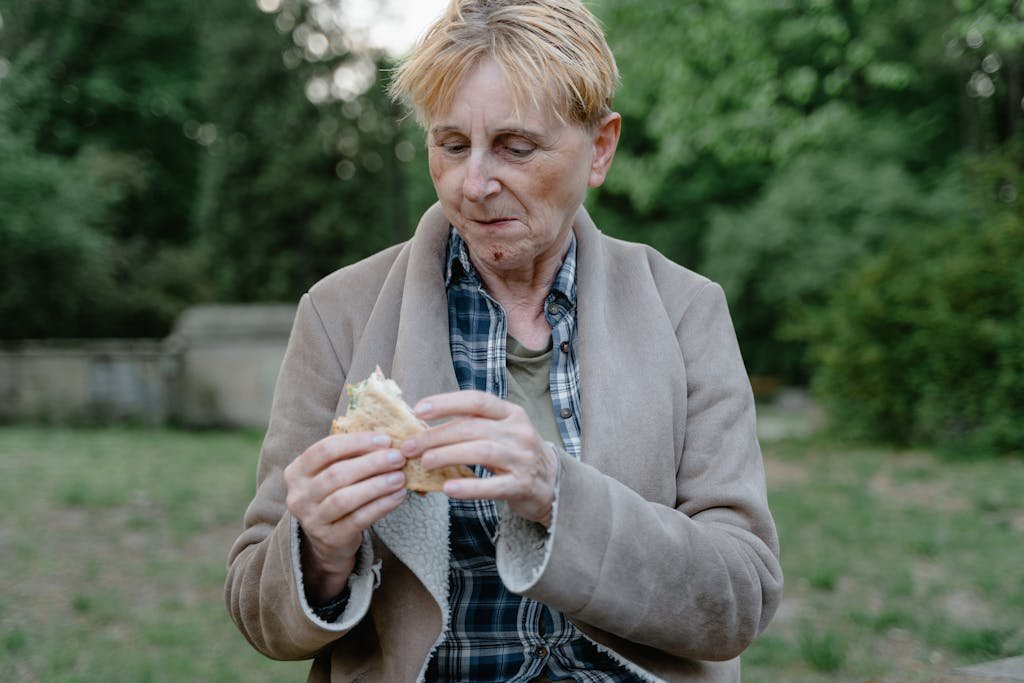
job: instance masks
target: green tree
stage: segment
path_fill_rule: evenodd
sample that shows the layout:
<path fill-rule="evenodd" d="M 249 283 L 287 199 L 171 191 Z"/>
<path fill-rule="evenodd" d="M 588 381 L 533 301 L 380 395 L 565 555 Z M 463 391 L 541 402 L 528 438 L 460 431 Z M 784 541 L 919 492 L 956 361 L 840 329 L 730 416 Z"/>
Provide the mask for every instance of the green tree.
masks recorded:
<path fill-rule="evenodd" d="M 955 0 L 957 14 L 947 33 L 946 51 L 949 58 L 959 66 L 961 81 L 964 87 L 961 97 L 962 109 L 963 136 L 966 146 L 976 151 L 998 146 L 1021 132 L 1024 119 L 1024 4 L 1018 0 Z"/>
<path fill-rule="evenodd" d="M 873 438 L 935 444 L 967 454 L 1024 451 L 1024 329 L 1019 312 L 1024 304 L 1024 278 L 1018 260 L 1024 249 L 1024 133 L 1020 125 L 1024 112 L 1020 94 L 1024 84 L 1024 8 L 1020 2 L 963 0 L 954 4 L 958 13 L 945 34 L 947 59 L 959 68 L 962 154 L 951 167 L 959 184 L 942 195 L 959 202 L 927 223 L 913 222 L 849 267 L 822 307 L 804 309 L 803 326 L 793 328 L 795 338 L 809 341 L 815 389 L 833 412 L 837 428 Z"/>
<path fill-rule="evenodd" d="M 719 2 L 655 0 L 642 3 L 604 0 L 599 7 L 624 78 L 616 106 L 624 116 L 623 139 L 603 202 L 624 234 L 650 242 L 692 266 L 701 266 L 709 213 L 750 204 L 779 167 L 812 146 L 827 151 L 831 132 L 822 123 L 844 123 L 858 117 L 820 118 L 812 128 L 807 122 L 821 107 L 839 102 L 868 116 L 878 113 L 887 120 L 913 114 L 923 125 L 914 133 L 918 143 L 912 162 L 925 166 L 957 149 L 957 141 L 945 135 L 946 123 L 956 120 L 957 105 L 949 95 L 953 71 L 942 66 L 943 46 L 940 37 L 949 13 L 928 0 L 906 0 L 896 3 L 879 0 L 797 0 L 780 4 L 751 0 L 723 0 Z"/>
<path fill-rule="evenodd" d="M 972 160 L 969 166 L 975 190 L 970 197 L 970 213 L 920 233 L 915 241 L 898 240 L 859 264 L 836 289 L 830 302 L 804 331 L 812 341 L 811 353 L 816 365 L 815 387 L 832 411 L 837 429 L 887 441 L 939 443 L 969 453 L 1024 451 L 1024 316 L 1024 271 L 1018 262 L 1024 250 L 1024 211 L 1014 199 L 994 199 L 992 191 L 1009 181 L 1020 187 L 1024 179 L 1020 163 L 1024 146 L 1017 142 L 1000 153 Z"/>
<path fill-rule="evenodd" d="M 828 147 L 805 149 L 777 168 L 754 203 L 740 209 L 720 209 L 710 217 L 704 268 L 730 292 L 739 336 L 744 339 L 747 364 L 753 371 L 778 374 L 790 381 L 806 382 L 812 369 L 805 362 L 805 344 L 800 329 L 806 318 L 824 305 L 849 271 L 898 240 L 912 243 L 943 225 L 966 218 L 963 189 L 956 167 L 942 175 L 914 173 L 906 161 L 915 155 L 915 127 L 904 120 L 869 117 L 839 103 L 821 108 L 808 117 L 801 135 L 816 127 L 828 131 Z"/>
<path fill-rule="evenodd" d="M 105 228 L 106 218 L 118 198 L 117 182 L 109 182 L 92 171 L 99 167 L 110 167 L 113 175 L 117 175 L 118 161 L 95 149 L 85 149 L 73 158 L 39 154 L 11 123 L 10 99 L 0 99 L 0 239 L 0 253 L 0 339 L 75 334 L 87 328 L 101 310 L 103 295 L 109 293 L 114 279 L 112 265 L 107 257 L 113 241 Z M 12 69 L 15 79 L 22 75 Z"/>
<path fill-rule="evenodd" d="M 153 0 L 126 3 L 38 0 L 4 7 L 0 54 L 7 75 L 0 80 L 0 96 L 4 104 L 9 153 L 0 171 L 0 186 L 25 190 L 7 193 L 7 207 L 0 220 L 14 253 L 33 253 L 35 257 L 14 262 L 20 282 L 51 283 L 52 298 L 37 288 L 37 299 L 6 297 L 19 312 L 8 320 L 4 336 L 159 335 L 165 333 L 178 310 L 203 294 L 197 261 L 187 249 L 192 239 L 191 198 L 194 194 L 199 149 L 186 141 L 181 129 L 195 107 L 196 59 L 193 12 Z M 89 269 L 70 268 L 54 279 L 52 264 L 64 262 L 71 244 L 81 244 Z M 48 196 L 52 205 L 37 206 Z M 74 306 L 60 296 L 79 301 Z"/>
<path fill-rule="evenodd" d="M 325 5 L 295 1 L 273 6 L 270 14 L 259 11 L 255 4 L 222 3 L 208 8 L 203 37 L 203 98 L 207 105 L 206 115 L 192 133 L 205 147 L 201 189 L 197 212 L 203 247 L 214 271 L 219 295 L 234 300 L 294 300 L 315 280 L 338 267 L 411 235 L 405 162 L 414 162 L 419 150 L 408 140 L 379 84 L 379 54 L 351 50 L 343 29 L 321 11 Z"/>
<path fill-rule="evenodd" d="M 956 179 L 959 154 L 972 141 L 963 122 L 972 105 L 984 105 L 983 93 L 968 91 L 966 71 L 992 69 L 997 58 L 976 54 L 980 34 L 987 43 L 1010 44 L 1020 29 L 999 22 L 1019 10 L 1019 3 L 982 2 L 936 3 L 925 0 L 796 0 L 779 4 L 744 0 L 633 3 L 605 0 L 601 9 L 623 72 L 623 88 L 616 105 L 624 116 L 623 144 L 606 191 L 598 197 L 601 210 L 622 235 L 653 243 L 685 263 L 721 280 L 729 296 L 744 352 L 752 372 L 778 374 L 791 381 L 805 381 L 810 371 L 795 321 L 827 300 L 846 272 L 883 248 L 893 232 L 914 241 L 916 232 L 960 216 L 965 200 Z M 1007 75 L 1016 62 L 1005 49 L 998 60 Z"/>

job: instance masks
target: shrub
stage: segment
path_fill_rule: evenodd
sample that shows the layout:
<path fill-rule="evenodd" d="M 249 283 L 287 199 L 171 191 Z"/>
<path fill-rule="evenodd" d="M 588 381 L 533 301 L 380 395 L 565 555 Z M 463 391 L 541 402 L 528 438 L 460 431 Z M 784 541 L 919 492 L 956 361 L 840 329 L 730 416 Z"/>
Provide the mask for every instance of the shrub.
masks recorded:
<path fill-rule="evenodd" d="M 863 436 L 901 442 L 923 442 L 972 451 L 1024 451 L 1024 266 L 1024 214 L 1014 194 L 1003 192 L 1001 201 L 988 201 L 989 210 L 972 225 L 956 223 L 929 231 L 918 230 L 918 238 L 908 239 L 905 233 L 851 274 L 826 307 L 804 331 L 811 341 L 811 357 L 815 363 L 813 386 L 833 414 L 837 428 Z"/>
<path fill-rule="evenodd" d="M 910 170 L 910 160 L 918 156 L 916 126 L 911 122 L 865 118 L 837 105 L 826 107 L 808 119 L 808 126 L 785 164 L 781 164 L 756 201 L 745 207 L 719 210 L 711 216 L 702 271 L 722 284 L 729 298 L 745 359 L 752 373 L 777 375 L 787 382 L 805 383 L 807 371 L 804 343 L 788 329 L 810 309 L 824 304 L 847 274 L 878 252 L 892 233 L 904 233 L 915 225 L 943 223 L 960 210 L 962 191 L 941 172 L 929 176 Z"/>

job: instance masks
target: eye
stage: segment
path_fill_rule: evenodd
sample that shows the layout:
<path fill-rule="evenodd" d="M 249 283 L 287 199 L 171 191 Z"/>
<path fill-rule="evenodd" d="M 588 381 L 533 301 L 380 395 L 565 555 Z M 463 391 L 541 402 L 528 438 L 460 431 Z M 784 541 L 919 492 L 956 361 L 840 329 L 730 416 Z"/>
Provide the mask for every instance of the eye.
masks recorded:
<path fill-rule="evenodd" d="M 513 145 L 505 146 L 506 152 L 512 156 L 518 158 L 525 158 L 532 154 L 536 148 Z"/>
<path fill-rule="evenodd" d="M 461 142 L 447 142 L 440 145 L 440 146 L 446 153 L 454 155 L 462 154 L 464 152 L 468 149 L 468 145 Z"/>
<path fill-rule="evenodd" d="M 438 148 L 446 154 L 456 156 L 463 154 L 469 149 L 469 143 L 464 137 L 448 135 L 434 139 L 434 146 Z"/>
<path fill-rule="evenodd" d="M 500 147 L 501 151 L 514 159 L 526 159 L 536 151 L 537 146 L 528 140 L 516 137 L 511 137 L 500 142 Z"/>

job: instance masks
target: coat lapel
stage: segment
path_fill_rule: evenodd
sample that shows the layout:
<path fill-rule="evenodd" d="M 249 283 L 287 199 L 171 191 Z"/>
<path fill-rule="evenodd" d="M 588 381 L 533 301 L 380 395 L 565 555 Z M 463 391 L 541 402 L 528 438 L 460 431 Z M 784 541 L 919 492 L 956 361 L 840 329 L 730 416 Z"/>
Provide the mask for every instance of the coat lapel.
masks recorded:
<path fill-rule="evenodd" d="M 447 302 L 443 280 L 444 257 L 448 222 L 436 205 L 424 215 L 414 237 L 403 249 L 391 268 L 352 361 L 349 376 L 356 381 L 368 375 L 377 364 L 402 387 L 404 397 L 411 404 L 429 395 L 458 389 L 452 365 L 448 340 Z M 407 566 L 431 594 L 441 609 L 443 628 L 447 627 L 448 607 L 448 554 L 437 549 L 449 547 L 448 499 L 441 494 L 410 494 L 399 508 L 373 526 L 373 530 L 399 561 Z"/>
<path fill-rule="evenodd" d="M 674 384 L 686 381 L 676 334 L 648 268 L 637 267 L 645 262 L 640 255 L 624 251 L 645 249 L 640 245 L 624 244 L 611 249 L 612 242 L 600 233 L 583 208 L 576 219 L 578 265 L 577 278 L 577 313 L 582 423 L 581 459 L 651 499 L 674 504 L 674 490 L 666 484 L 674 482 L 676 472 L 668 470 L 652 478 L 649 470 L 635 466 L 635 455 L 665 448 L 665 426 L 673 423 L 673 414 L 686 415 L 675 404 Z M 682 453 L 682 443 L 675 443 L 674 453 Z"/>

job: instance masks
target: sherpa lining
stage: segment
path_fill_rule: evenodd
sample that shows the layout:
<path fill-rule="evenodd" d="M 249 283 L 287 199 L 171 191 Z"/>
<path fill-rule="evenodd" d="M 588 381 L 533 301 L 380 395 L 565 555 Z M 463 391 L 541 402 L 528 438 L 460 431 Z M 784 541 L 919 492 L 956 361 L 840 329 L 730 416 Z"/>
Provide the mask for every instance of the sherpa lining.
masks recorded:
<path fill-rule="evenodd" d="M 410 493 L 399 507 L 373 525 L 373 530 L 398 560 L 405 564 L 423 584 L 439 606 L 441 617 L 441 628 L 438 636 L 422 666 L 416 681 L 423 681 L 429 660 L 445 638 L 449 627 L 449 554 L 446 550 L 450 547 L 449 530 L 450 525 L 448 499 L 441 493 L 414 494 Z"/>
<path fill-rule="evenodd" d="M 292 567 L 296 582 L 296 587 L 302 609 L 306 616 L 318 626 L 332 632 L 345 632 L 355 627 L 368 611 L 373 590 L 376 586 L 376 578 L 379 574 L 379 563 L 374 564 L 372 546 L 368 533 L 364 532 L 356 566 L 348 581 L 350 596 L 345 609 L 337 621 L 329 622 L 322 619 L 313 611 L 306 598 L 300 556 L 300 538 L 298 521 L 293 516 L 291 520 L 290 539 Z"/>

